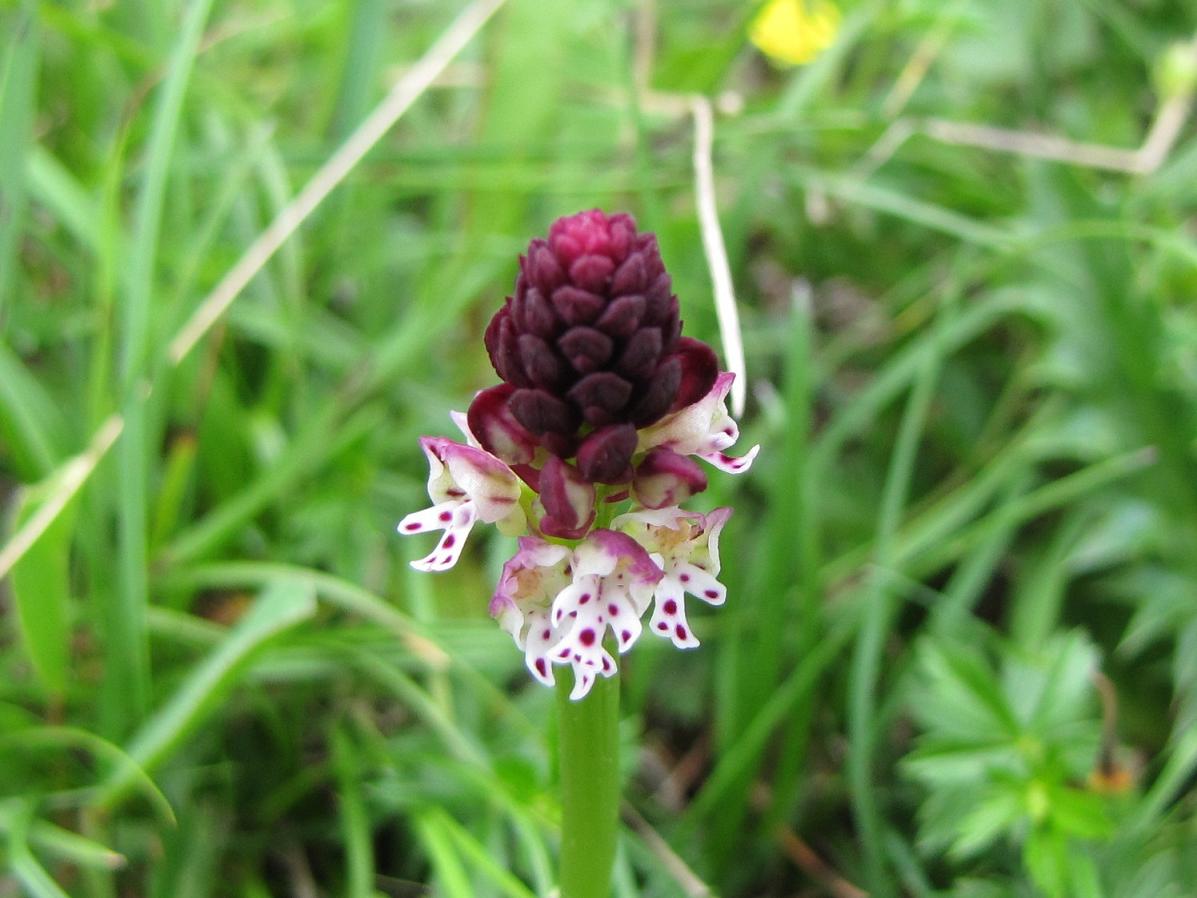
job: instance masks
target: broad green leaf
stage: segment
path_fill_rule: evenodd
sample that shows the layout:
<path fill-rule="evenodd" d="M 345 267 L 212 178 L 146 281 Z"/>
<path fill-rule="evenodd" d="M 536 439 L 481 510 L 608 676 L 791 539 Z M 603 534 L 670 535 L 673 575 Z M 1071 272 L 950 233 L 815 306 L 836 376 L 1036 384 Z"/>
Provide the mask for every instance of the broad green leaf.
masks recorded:
<path fill-rule="evenodd" d="M 925 678 L 923 698 L 912 703 L 912 709 L 928 728 L 945 735 L 972 739 L 993 740 L 1016 737 L 1018 725 L 996 678 L 983 656 L 976 649 L 944 641 L 926 641 L 919 651 L 920 667 Z"/>
<path fill-rule="evenodd" d="M 1049 795 L 1050 807 L 1049 813 L 1054 825 L 1063 833 L 1070 836 L 1086 839 L 1098 839 L 1108 837 L 1113 831 L 1113 825 L 1108 812 L 1105 798 L 1098 794 L 1065 786 L 1051 790 Z"/>
<path fill-rule="evenodd" d="M 1033 882 L 1051 898 L 1069 898 L 1070 868 L 1070 856 L 1065 838 L 1058 833 L 1048 828 L 1035 828 L 1025 842 L 1023 850 L 1023 861 Z"/>
<path fill-rule="evenodd" d="M 1098 657 L 1094 646 L 1081 632 L 1053 636 L 1042 648 L 1029 652 L 1011 651 L 1003 670 L 1003 685 L 1010 704 L 1029 728 L 1035 732 L 1041 732 L 1048 727 L 1086 715 L 1090 710 L 1095 697 L 1092 678 L 1098 667 Z"/>
<path fill-rule="evenodd" d="M 1024 769 L 1023 759 L 1019 756 L 1015 743 L 1008 739 L 999 739 L 989 743 L 979 740 L 955 740 L 936 737 L 927 737 L 920 741 L 918 748 L 903 760 L 903 769 L 911 775 L 935 786 L 959 788 L 962 784 L 982 780 L 991 772 L 999 770 L 1014 772 Z"/>
<path fill-rule="evenodd" d="M 1025 820 L 1025 812 L 1020 794 L 1016 790 L 999 785 L 983 795 L 974 797 L 972 808 L 958 822 L 958 835 L 948 851 L 955 859 L 963 859 L 973 856 L 986 849 L 1003 835 L 1012 831 L 1021 822 Z"/>

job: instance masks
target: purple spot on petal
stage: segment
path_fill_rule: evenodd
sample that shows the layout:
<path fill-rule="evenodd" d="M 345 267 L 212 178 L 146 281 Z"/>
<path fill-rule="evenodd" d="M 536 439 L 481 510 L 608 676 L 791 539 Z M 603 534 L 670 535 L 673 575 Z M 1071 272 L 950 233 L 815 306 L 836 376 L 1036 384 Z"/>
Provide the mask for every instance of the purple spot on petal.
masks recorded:
<path fill-rule="evenodd" d="M 551 638 L 551 630 L 545 629 L 542 634 L 542 639 L 547 640 Z"/>
<path fill-rule="evenodd" d="M 566 648 L 559 652 L 558 657 L 562 659 L 565 659 L 569 657 L 570 652 L 568 648 Z"/>
<path fill-rule="evenodd" d="M 583 593 L 580 597 L 578 602 L 580 606 L 588 603 L 591 597 L 589 593 Z"/>
<path fill-rule="evenodd" d="M 439 520 L 443 522 L 447 522 L 451 520 L 452 516 L 452 513 L 448 511 L 444 511 L 439 514 Z"/>
<path fill-rule="evenodd" d="M 679 639 L 683 640 L 683 641 L 687 639 L 687 633 L 686 628 L 679 624 L 676 628 L 676 632 Z"/>
<path fill-rule="evenodd" d="M 458 498 L 463 497 L 466 495 L 464 491 L 458 488 L 451 488 L 445 492 L 450 497 Z"/>
<path fill-rule="evenodd" d="M 610 661 L 605 656 L 602 660 L 602 670 L 606 671 L 610 670 Z"/>
<path fill-rule="evenodd" d="M 617 616 L 619 612 L 618 606 L 613 603 L 608 605 L 608 610 L 609 614 L 613 617 Z"/>
<path fill-rule="evenodd" d="M 453 534 L 447 534 L 442 543 L 442 547 L 447 549 L 452 547 L 456 541 L 456 536 Z"/>
<path fill-rule="evenodd" d="M 689 582 L 690 578 L 691 577 L 687 574 L 682 573 L 679 577 L 680 581 L 684 583 Z"/>
<path fill-rule="evenodd" d="M 666 622 L 663 621 L 657 624 L 659 630 L 664 631 L 668 631 L 669 627 Z"/>
<path fill-rule="evenodd" d="M 575 653 L 573 657 L 573 660 L 577 662 L 582 660 L 581 659 L 581 655 L 576 653 Z"/>
<path fill-rule="evenodd" d="M 447 555 L 440 558 L 440 563 L 446 565 L 452 565 L 452 555 Z"/>
<path fill-rule="evenodd" d="M 710 599 L 715 599 L 719 597 L 719 592 L 713 589 L 709 589 L 704 592 L 705 596 Z"/>
<path fill-rule="evenodd" d="M 537 658 L 534 665 L 538 673 L 542 676 L 547 676 L 546 664 L 544 658 Z"/>
<path fill-rule="evenodd" d="M 669 599 L 664 603 L 663 608 L 664 613 L 668 615 L 673 615 L 677 613 L 677 604 L 673 599 Z"/>
<path fill-rule="evenodd" d="M 591 629 L 584 629 L 579 635 L 579 641 L 585 646 L 590 646 L 594 644 L 596 637 L 595 632 Z"/>
<path fill-rule="evenodd" d="M 631 633 L 627 630 L 623 630 L 621 633 L 621 641 L 625 643 L 631 639 Z"/>
<path fill-rule="evenodd" d="M 419 523 L 410 523 L 405 526 L 405 530 L 410 532 L 419 530 L 421 526 Z"/>

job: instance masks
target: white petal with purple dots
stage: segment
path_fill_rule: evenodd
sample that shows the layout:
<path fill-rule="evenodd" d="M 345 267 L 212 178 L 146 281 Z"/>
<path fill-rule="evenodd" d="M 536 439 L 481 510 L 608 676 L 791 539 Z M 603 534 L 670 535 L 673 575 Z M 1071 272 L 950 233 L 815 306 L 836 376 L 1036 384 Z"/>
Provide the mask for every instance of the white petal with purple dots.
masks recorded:
<path fill-rule="evenodd" d="M 427 572 L 448 570 L 456 563 L 477 517 L 473 503 L 450 500 L 421 511 L 407 515 L 398 525 L 399 532 L 407 535 L 434 530 L 445 531 L 435 549 L 427 556 L 411 563 L 413 568 Z"/>
<path fill-rule="evenodd" d="M 570 697 L 576 701 L 588 692 L 597 676 L 612 676 L 615 672 L 615 661 L 603 646 L 603 638 L 609 628 L 620 653 L 627 652 L 642 632 L 641 618 L 663 573 L 640 545 L 627 535 L 609 530 L 597 530 L 574 550 L 572 583 L 558 594 L 553 602 L 550 620 L 565 633 L 549 653 L 555 663 L 573 665 L 575 685 Z"/>
<path fill-rule="evenodd" d="M 700 644 L 686 617 L 684 595 L 688 593 L 711 605 L 722 605 L 726 600 L 726 589 L 716 578 L 720 568 L 718 545 L 719 534 L 731 513 L 731 508 L 718 508 L 706 515 L 673 508 L 636 511 L 619 516 L 612 522 L 649 551 L 653 560 L 664 572 L 654 591 L 654 609 L 649 629 L 658 636 L 669 638 L 678 648 L 694 648 Z"/>
<path fill-rule="evenodd" d="M 708 394 L 701 399 L 665 417 L 640 431 L 638 451 L 644 452 L 660 447 L 669 449 L 680 455 L 697 455 L 721 470 L 731 473 L 742 473 L 749 468 L 759 451 L 759 445 L 753 447 L 744 455 L 738 458 L 727 455 L 725 451 L 735 444 L 739 436 L 738 426 L 728 412 L 725 400 L 734 380 L 734 374 L 722 371 Z"/>
<path fill-rule="evenodd" d="M 429 463 L 428 492 L 434 503 L 432 507 L 406 516 L 397 526 L 401 534 L 410 535 L 437 529 L 445 531 L 436 548 L 429 555 L 411 564 L 420 571 L 444 571 L 456 564 L 468 536 L 476 520 L 500 525 L 500 529 L 519 530 L 525 526 L 524 514 L 519 502 L 521 491 L 520 480 L 507 465 L 483 450 L 437 437 L 423 437 L 421 444 Z"/>
<path fill-rule="evenodd" d="M 546 685 L 554 685 L 550 652 L 565 632 L 565 628 L 555 626 L 550 619 L 550 607 L 553 600 L 570 582 L 572 553 L 564 546 L 550 544 L 535 537 L 521 537 L 516 555 L 505 563 L 498 585 L 490 603 L 490 613 L 513 638 L 517 646 L 525 651 L 526 666 L 535 678 Z"/>

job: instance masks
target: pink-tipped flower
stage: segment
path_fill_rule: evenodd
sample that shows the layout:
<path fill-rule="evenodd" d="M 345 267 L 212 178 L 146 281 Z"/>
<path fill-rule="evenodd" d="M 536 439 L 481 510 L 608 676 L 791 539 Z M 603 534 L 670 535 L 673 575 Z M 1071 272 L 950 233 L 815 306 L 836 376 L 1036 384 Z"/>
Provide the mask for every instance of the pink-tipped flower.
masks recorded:
<path fill-rule="evenodd" d="M 489 612 L 513 638 L 517 646 L 525 652 L 526 665 L 536 679 L 551 687 L 555 682 L 551 667 L 550 650 L 564 634 L 565 627 L 552 624 L 550 617 L 550 607 L 555 597 L 570 584 L 570 565 L 572 552 L 564 546 L 551 544 L 534 537 L 520 537 L 517 554 L 505 563 L 498 585 L 489 605 Z"/>
<path fill-rule="evenodd" d="M 554 663 L 572 664 L 575 684 L 569 698 L 576 700 L 586 696 L 598 675 L 610 677 L 616 672 L 615 661 L 603 646 L 604 635 L 609 628 L 621 655 L 632 646 L 642 631 L 640 620 L 663 573 L 638 542 L 625 534 L 608 530 L 597 530 L 575 549 L 573 560 L 571 584 L 560 592 L 553 601 L 550 619 L 554 626 L 566 630 L 548 652 Z"/>
<path fill-rule="evenodd" d="M 731 457 L 725 453 L 739 438 L 738 426 L 728 413 L 725 400 L 734 379 L 734 373 L 724 372 L 719 374 L 709 392 L 696 402 L 671 414 L 640 431 L 639 450 L 645 451 L 660 447 L 669 449 L 680 455 L 696 455 L 723 471 L 730 473 L 741 473 L 748 470 L 759 451 L 760 446 L 753 446 L 743 457 Z"/>
<path fill-rule="evenodd" d="M 627 513 L 616 518 L 611 526 L 620 528 L 647 551 L 664 572 L 653 592 L 654 610 L 649 627 L 654 634 L 671 639 L 677 648 L 694 648 L 700 644 L 686 619 L 684 594 L 688 593 L 713 606 L 722 605 L 726 599 L 726 589 L 716 578 L 720 570 L 718 537 L 732 510 L 726 507 L 718 508 L 706 515 L 684 511 L 675 507 Z"/>
<path fill-rule="evenodd" d="M 434 551 L 411 565 L 423 571 L 443 571 L 452 567 L 459 558 L 466 539 L 477 520 L 497 524 L 507 532 L 518 532 L 525 527 L 525 516 L 519 504 L 521 488 L 519 479 L 507 465 L 483 450 L 437 437 L 423 437 L 420 442 L 429 463 L 428 492 L 434 506 L 408 515 L 398 525 L 399 533 L 406 535 L 441 529 L 445 532 Z"/>

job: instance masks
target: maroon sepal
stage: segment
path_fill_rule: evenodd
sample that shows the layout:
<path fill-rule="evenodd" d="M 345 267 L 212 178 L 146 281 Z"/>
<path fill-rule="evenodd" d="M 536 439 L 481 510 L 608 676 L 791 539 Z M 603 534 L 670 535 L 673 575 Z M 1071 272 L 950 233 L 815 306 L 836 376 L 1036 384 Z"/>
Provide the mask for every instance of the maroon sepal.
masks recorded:
<path fill-rule="evenodd" d="M 682 366 L 681 382 L 670 410 L 675 411 L 690 405 L 706 396 L 712 388 L 719 373 L 718 360 L 712 348 L 701 341 L 688 337 L 680 337 L 673 350 L 674 356 L 680 359 Z"/>
<path fill-rule="evenodd" d="M 536 437 L 520 424 L 511 410 L 508 401 L 516 389 L 508 384 L 501 384 L 479 392 L 471 403 L 467 413 L 467 420 L 471 432 L 483 448 L 509 465 L 523 465 L 532 461 L 538 444 Z"/>
<path fill-rule="evenodd" d="M 577 451 L 577 466 L 580 472 L 587 480 L 597 483 L 614 484 L 627 482 L 632 476 L 630 463 L 637 446 L 638 436 L 635 426 L 626 423 L 609 425 L 598 429 L 584 438 Z"/>
<path fill-rule="evenodd" d="M 539 485 L 540 499 L 546 512 L 540 523 L 541 529 L 545 534 L 563 538 L 576 539 L 586 534 L 594 520 L 596 495 L 594 485 L 583 477 L 579 471 L 556 456 L 550 456 L 540 472 Z"/>
<path fill-rule="evenodd" d="M 539 492 L 539 487 L 540 471 L 529 464 L 517 464 L 511 466 L 512 470 L 535 492 Z"/>

